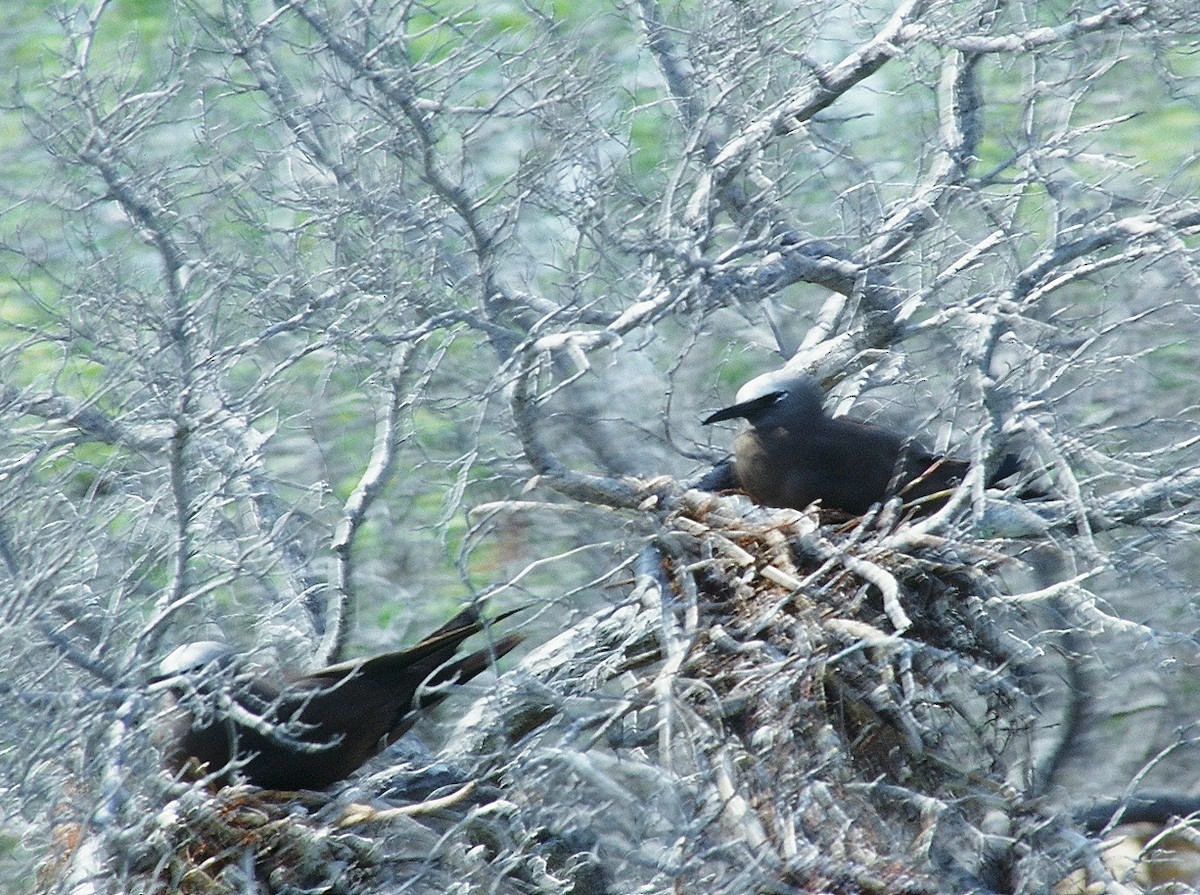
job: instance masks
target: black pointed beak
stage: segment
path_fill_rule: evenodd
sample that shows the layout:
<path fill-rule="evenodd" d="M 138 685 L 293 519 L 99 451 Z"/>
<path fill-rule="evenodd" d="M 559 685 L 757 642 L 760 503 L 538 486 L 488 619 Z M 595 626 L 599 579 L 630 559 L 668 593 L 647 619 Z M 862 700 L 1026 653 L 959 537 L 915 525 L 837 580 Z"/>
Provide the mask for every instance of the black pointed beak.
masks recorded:
<path fill-rule="evenodd" d="M 710 415 L 702 421 L 702 425 L 706 425 L 716 422 L 740 417 L 752 420 L 762 411 L 775 404 L 781 398 L 782 392 L 772 392 L 765 395 L 718 410 Z"/>

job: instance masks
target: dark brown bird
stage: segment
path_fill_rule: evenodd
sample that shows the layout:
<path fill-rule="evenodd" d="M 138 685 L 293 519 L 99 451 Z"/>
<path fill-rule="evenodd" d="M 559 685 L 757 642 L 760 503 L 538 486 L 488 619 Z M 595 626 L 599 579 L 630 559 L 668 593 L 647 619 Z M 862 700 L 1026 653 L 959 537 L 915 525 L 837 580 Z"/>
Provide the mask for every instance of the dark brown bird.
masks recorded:
<path fill-rule="evenodd" d="M 873 505 L 897 494 L 927 513 L 945 504 L 945 493 L 961 482 L 969 467 L 968 461 L 936 456 L 918 444 L 884 428 L 848 417 L 829 418 L 823 410 L 823 395 L 814 381 L 806 375 L 777 371 L 752 379 L 739 390 L 735 403 L 708 416 L 703 424 L 741 417 L 749 422 L 735 439 L 732 485 L 746 492 L 757 504 L 803 509 L 818 500 L 823 507 L 861 516 Z M 1016 456 L 1008 455 L 988 485 L 1020 470 Z"/>
<path fill-rule="evenodd" d="M 280 684 L 237 667 L 236 659 L 226 645 L 210 641 L 182 646 L 163 660 L 158 677 L 181 703 L 169 764 L 176 770 L 187 770 L 193 760 L 217 776 L 218 786 L 230 783 L 234 774 L 259 787 L 282 790 L 321 789 L 349 776 L 370 758 L 404 734 L 416 720 L 418 711 L 443 700 L 453 685 L 467 682 L 521 642 L 520 635 L 508 635 L 488 647 L 455 659 L 454 654 L 463 641 L 484 628 L 474 607 L 464 610 L 414 646 L 399 651 L 333 665 L 311 673 L 287 677 Z"/>

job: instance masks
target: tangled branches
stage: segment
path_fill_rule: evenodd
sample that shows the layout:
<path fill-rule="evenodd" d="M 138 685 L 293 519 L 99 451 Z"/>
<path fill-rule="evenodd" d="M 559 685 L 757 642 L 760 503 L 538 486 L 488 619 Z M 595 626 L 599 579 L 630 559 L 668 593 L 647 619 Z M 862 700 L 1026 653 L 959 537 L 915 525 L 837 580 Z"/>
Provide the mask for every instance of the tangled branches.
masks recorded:
<path fill-rule="evenodd" d="M 689 492 L 674 496 L 652 548 L 645 553 L 638 594 L 643 611 L 656 619 L 661 665 L 628 671 L 624 699 L 603 719 L 604 739 L 629 762 L 604 767 L 593 754 L 591 773 L 611 773 L 629 787 L 631 765 L 642 759 L 663 769 L 686 816 L 678 829 L 672 871 L 688 890 L 733 891 L 750 881 L 785 891 L 908 892 L 1045 890 L 1076 866 L 1103 874 L 1086 840 L 1029 794 L 1032 719 L 1037 709 L 1030 662 L 1036 653 L 1019 634 L 1026 620 L 1006 606 L 990 575 L 1006 558 L 985 546 L 926 537 L 920 548 L 899 553 L 872 522 L 821 527 L 815 514 L 746 509 L 738 500 Z M 625 854 L 646 850 L 644 840 L 626 843 Z M 637 797 L 665 799 L 664 793 L 641 788 Z"/>

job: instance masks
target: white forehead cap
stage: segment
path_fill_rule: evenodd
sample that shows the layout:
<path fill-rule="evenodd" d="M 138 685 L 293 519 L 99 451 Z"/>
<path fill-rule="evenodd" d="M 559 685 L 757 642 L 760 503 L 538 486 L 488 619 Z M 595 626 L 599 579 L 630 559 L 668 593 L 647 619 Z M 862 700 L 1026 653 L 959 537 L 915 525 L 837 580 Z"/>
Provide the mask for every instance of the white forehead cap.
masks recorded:
<path fill-rule="evenodd" d="M 159 676 L 166 677 L 198 670 L 209 664 L 227 658 L 233 652 L 228 644 L 217 641 L 197 641 L 180 646 L 167 655 L 159 664 Z"/>
<path fill-rule="evenodd" d="M 739 404 L 754 400 L 774 392 L 791 391 L 803 385 L 806 379 L 804 375 L 783 369 L 768 372 L 749 380 L 740 388 L 735 397 L 735 402 Z"/>

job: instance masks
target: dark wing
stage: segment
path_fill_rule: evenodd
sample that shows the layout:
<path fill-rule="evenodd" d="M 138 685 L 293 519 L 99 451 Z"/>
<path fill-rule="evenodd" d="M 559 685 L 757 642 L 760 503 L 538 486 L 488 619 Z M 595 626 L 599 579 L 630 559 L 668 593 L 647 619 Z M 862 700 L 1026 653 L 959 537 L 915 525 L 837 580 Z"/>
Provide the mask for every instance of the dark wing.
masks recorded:
<path fill-rule="evenodd" d="M 357 672 L 383 673 L 389 671 L 405 671 L 425 666 L 427 675 L 451 658 L 463 641 L 484 629 L 485 624 L 479 617 L 478 609 L 473 606 L 464 610 L 416 644 L 402 650 L 381 654 L 370 658 L 349 660 L 305 675 L 297 681 L 311 681 L 328 686 L 330 682 Z M 498 615 L 487 624 L 493 624 L 528 608 L 520 607 Z"/>
<path fill-rule="evenodd" d="M 699 478 L 692 487 L 702 491 L 715 492 L 738 490 L 741 486 L 737 474 L 735 463 L 733 457 L 728 457 L 715 465 Z"/>
<path fill-rule="evenodd" d="M 510 634 L 481 649 L 443 665 L 421 683 L 430 691 L 420 693 L 415 709 L 422 710 L 434 706 L 451 694 L 450 685 L 464 684 L 491 666 L 523 641 L 523 635 Z M 389 745 L 404 734 L 417 721 L 418 713 L 414 709 L 397 719 L 388 738 Z"/>
<path fill-rule="evenodd" d="M 319 723 L 327 733 L 352 729 L 361 731 L 361 736 L 376 743 L 385 737 L 389 743 L 401 735 L 416 721 L 415 709 L 432 706 L 450 695 L 450 685 L 468 681 L 491 665 L 493 661 L 516 647 L 523 640 L 520 635 L 508 635 L 489 646 L 457 659 L 453 656 L 463 641 L 482 630 L 484 626 L 475 607 L 469 607 L 416 644 L 405 649 L 330 666 L 295 680 L 288 690 L 319 691 L 322 696 L 296 696 L 324 703 L 321 713 L 312 708 L 302 711 L 301 718 L 310 723 L 317 723 L 311 716 L 321 715 Z M 517 609 L 497 616 L 497 621 L 521 610 Z M 431 691 L 423 694 L 414 706 L 414 699 L 423 688 Z"/>
<path fill-rule="evenodd" d="M 925 512 L 931 512 L 942 506 L 949 497 L 948 493 L 960 484 L 968 471 L 970 464 L 965 460 L 935 455 L 913 444 L 905 452 L 897 493 L 907 503 L 923 501 L 922 506 Z"/>
<path fill-rule="evenodd" d="M 824 508 L 841 510 L 853 515 L 862 515 L 874 504 L 884 500 L 894 476 L 902 444 L 901 440 L 889 431 L 853 418 L 841 417 L 827 421 L 807 434 L 796 446 L 794 462 L 788 476 L 789 506 L 796 506 L 799 501 L 819 499 Z"/>

